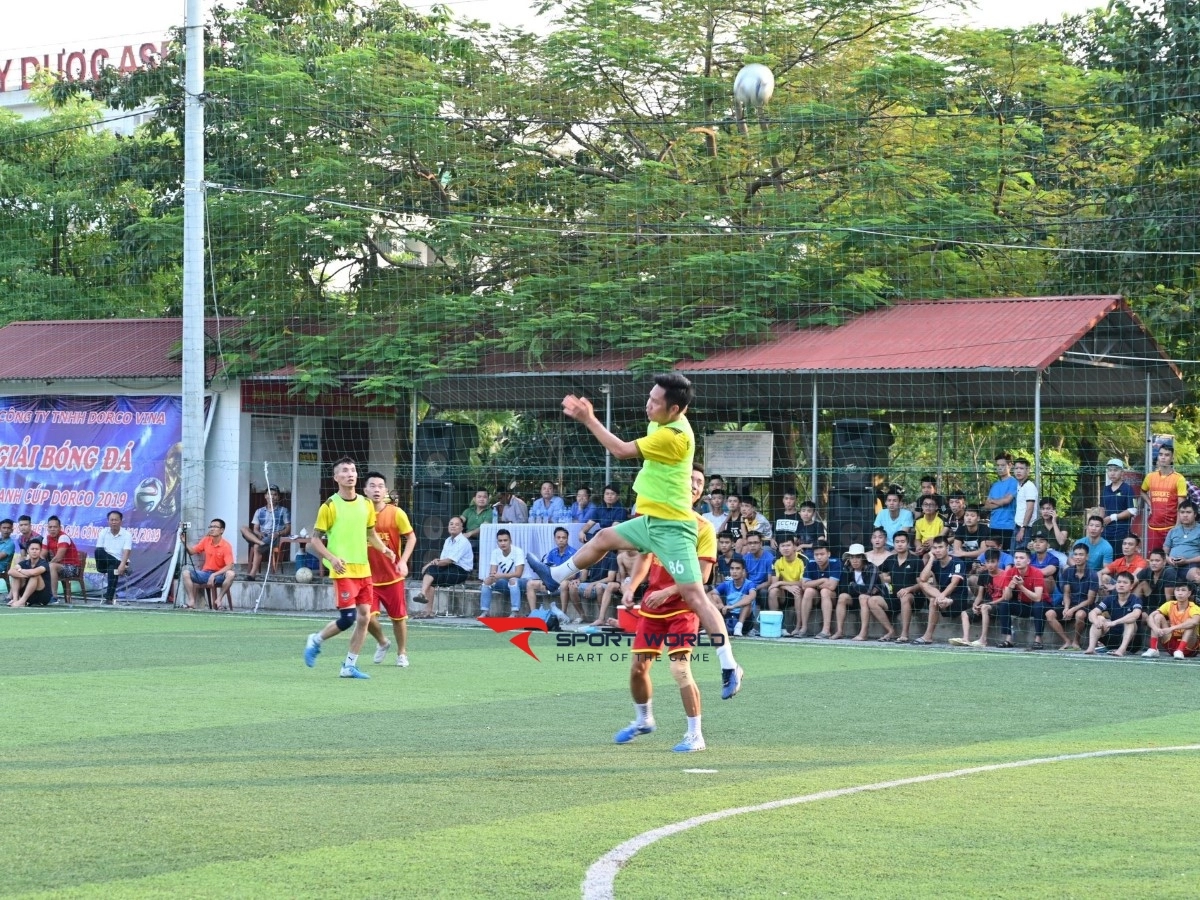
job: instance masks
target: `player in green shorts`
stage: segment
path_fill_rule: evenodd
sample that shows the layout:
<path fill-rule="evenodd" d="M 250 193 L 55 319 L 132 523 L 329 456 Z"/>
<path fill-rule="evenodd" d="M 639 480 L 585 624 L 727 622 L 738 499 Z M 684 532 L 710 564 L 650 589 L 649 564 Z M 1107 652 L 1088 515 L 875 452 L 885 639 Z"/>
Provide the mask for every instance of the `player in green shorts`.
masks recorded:
<path fill-rule="evenodd" d="M 695 452 L 695 437 L 685 414 L 695 394 L 691 382 L 679 373 L 658 374 L 645 406 L 649 423 L 646 436 L 630 443 L 617 437 L 597 419 L 591 401 L 570 394 L 561 401 L 564 413 L 584 425 L 618 459 L 642 458 L 645 462 L 634 483 L 639 516 L 600 531 L 567 561 L 550 569 L 531 557 L 526 561 L 552 594 L 562 581 L 600 561 L 608 552 L 633 549 L 645 553 L 653 553 L 678 585 L 681 599 L 696 613 L 708 634 L 725 638 L 718 650 L 723 680 L 722 699 L 729 699 L 739 692 L 743 673 L 734 658 L 724 619 L 705 596 L 696 549 L 697 526 L 691 500 L 691 476 Z"/>

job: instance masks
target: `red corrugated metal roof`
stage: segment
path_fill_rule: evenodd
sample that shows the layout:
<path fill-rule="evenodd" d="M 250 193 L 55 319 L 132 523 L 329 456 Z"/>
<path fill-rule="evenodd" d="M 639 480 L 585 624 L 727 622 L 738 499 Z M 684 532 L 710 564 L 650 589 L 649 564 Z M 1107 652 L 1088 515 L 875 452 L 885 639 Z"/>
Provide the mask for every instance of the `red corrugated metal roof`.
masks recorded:
<path fill-rule="evenodd" d="M 178 349 L 182 339 L 182 320 L 178 318 L 157 319 L 114 319 L 70 321 L 17 322 L 0 329 L 0 381 L 99 379 L 127 380 L 138 379 L 181 379 L 181 363 Z M 206 352 L 206 377 L 212 377 L 218 363 L 215 352 Z M 211 340 L 219 331 L 216 320 L 205 320 L 206 337 Z M 226 332 L 238 326 L 240 319 L 221 319 L 219 329 Z"/>
<path fill-rule="evenodd" d="M 888 308 L 867 312 L 838 327 L 779 328 L 772 339 L 744 348 L 716 352 L 705 359 L 678 365 L 682 371 L 901 371 L 961 369 L 1045 369 L 1123 301 L 1115 296 L 995 299 L 962 299 L 900 302 Z"/>

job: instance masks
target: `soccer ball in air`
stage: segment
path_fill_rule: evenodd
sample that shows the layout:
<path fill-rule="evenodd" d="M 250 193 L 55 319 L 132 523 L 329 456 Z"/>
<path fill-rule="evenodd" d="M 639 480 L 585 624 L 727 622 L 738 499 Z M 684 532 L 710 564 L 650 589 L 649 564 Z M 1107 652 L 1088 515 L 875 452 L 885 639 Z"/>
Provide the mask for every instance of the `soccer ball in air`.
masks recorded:
<path fill-rule="evenodd" d="M 311 583 L 313 579 L 313 574 L 312 570 L 306 567 L 299 567 L 295 573 L 295 581 L 302 584 Z"/>
<path fill-rule="evenodd" d="M 753 62 L 741 68 L 735 77 L 734 86 L 734 100 L 743 108 L 759 109 L 768 103 L 774 91 L 775 83 L 773 74 L 767 66 Z"/>

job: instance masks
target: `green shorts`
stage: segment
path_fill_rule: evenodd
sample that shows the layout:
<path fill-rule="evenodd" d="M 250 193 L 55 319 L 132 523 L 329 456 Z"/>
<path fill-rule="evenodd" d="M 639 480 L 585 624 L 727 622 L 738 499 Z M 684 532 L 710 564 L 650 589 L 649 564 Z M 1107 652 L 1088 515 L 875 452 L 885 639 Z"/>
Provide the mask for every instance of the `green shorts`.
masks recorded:
<path fill-rule="evenodd" d="M 652 552 L 677 584 L 693 584 L 701 581 L 697 550 L 698 527 L 695 519 L 685 520 L 670 520 L 641 515 L 612 526 L 621 538 L 643 552 Z"/>

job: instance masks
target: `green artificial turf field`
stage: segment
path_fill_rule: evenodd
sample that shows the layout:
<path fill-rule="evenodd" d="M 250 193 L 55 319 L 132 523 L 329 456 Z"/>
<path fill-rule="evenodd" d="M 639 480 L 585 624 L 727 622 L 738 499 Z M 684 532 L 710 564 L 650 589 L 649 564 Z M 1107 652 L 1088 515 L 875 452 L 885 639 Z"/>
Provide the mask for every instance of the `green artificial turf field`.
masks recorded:
<path fill-rule="evenodd" d="M 0 613 L 0 748 L 4 761 L 0 815 L 1 893 L 8 896 L 169 897 L 578 897 L 587 867 L 618 844 L 646 830 L 706 812 L 851 786 L 1022 759 L 1103 749 L 1200 743 L 1200 663 L 1070 656 L 742 641 L 736 647 L 748 679 L 740 697 L 721 703 L 716 658 L 693 664 L 705 697 L 704 728 L 710 750 L 687 756 L 669 752 L 685 731 L 678 694 L 664 662 L 655 666 L 658 733 L 618 748 L 611 735 L 631 718 L 626 662 L 559 663 L 551 635 L 532 636 L 540 664 L 484 628 L 413 627 L 408 670 L 370 664 L 371 640 L 360 664 L 375 677 L 362 683 L 336 677 L 346 641 L 334 638 L 311 671 L 300 660 L 305 636 L 318 622 L 290 617 L 58 609 Z M 670 837 L 641 851 L 615 879 L 616 897 L 1001 896 L 1194 896 L 1200 876 L 1193 825 L 1199 751 L 1070 761 L 895 788 L 730 818 Z"/>

